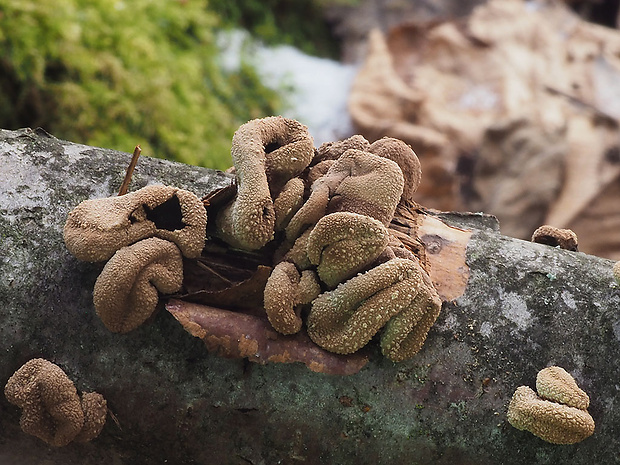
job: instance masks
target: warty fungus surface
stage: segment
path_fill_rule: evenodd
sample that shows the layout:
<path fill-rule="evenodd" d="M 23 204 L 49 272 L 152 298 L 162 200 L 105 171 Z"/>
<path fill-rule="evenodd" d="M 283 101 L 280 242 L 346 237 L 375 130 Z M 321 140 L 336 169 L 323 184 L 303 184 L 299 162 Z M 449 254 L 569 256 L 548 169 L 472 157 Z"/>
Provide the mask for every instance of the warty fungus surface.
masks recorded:
<path fill-rule="evenodd" d="M 41 358 L 28 361 L 11 376 L 4 389 L 7 400 L 21 408 L 20 426 L 25 433 L 36 436 L 50 445 L 57 447 L 64 446 L 75 440 L 82 442 L 89 441 L 97 436 L 103 427 L 107 414 L 106 402 L 101 395 L 96 393 L 85 394 L 81 401 L 73 383 L 59 366 Z"/>
<path fill-rule="evenodd" d="M 310 163 L 314 154 L 313 141 L 304 125 L 293 120 L 278 116 L 253 120 L 241 126 L 233 136 L 231 152 L 237 183 L 237 193 L 235 199 L 227 206 L 220 211 L 216 219 L 217 228 L 221 238 L 234 247 L 249 250 L 259 249 L 273 238 L 276 218 L 272 196 L 276 197 L 281 189 L 289 180 L 302 172 Z"/>
<path fill-rule="evenodd" d="M 296 177 L 289 180 L 284 186 L 274 201 L 275 223 L 275 231 L 281 231 L 286 227 L 293 216 L 302 205 L 304 199 L 303 197 L 305 189 L 304 183 L 302 179 Z"/>
<path fill-rule="evenodd" d="M 562 229 L 547 225 L 543 225 L 536 229 L 533 234 L 531 240 L 534 242 L 549 245 L 553 247 L 559 247 L 562 249 L 573 251 L 578 251 L 578 239 L 576 234 L 570 229 Z"/>
<path fill-rule="evenodd" d="M 140 326 L 154 311 L 159 299 L 158 291 L 167 294 L 180 291 L 183 280 L 183 265 L 181 253 L 174 243 L 158 238 L 149 238 L 118 250 L 105 266 L 95 283 L 93 294 L 94 307 L 104 324 L 111 332 L 126 333 Z"/>
<path fill-rule="evenodd" d="M 83 443 L 88 442 L 97 437 L 101 432 L 105 424 L 107 415 L 107 403 L 103 396 L 96 392 L 91 392 L 87 393 L 83 393 L 81 397 L 81 405 L 84 416 L 84 423 L 82 429 L 75 438 L 74 441 Z"/>
<path fill-rule="evenodd" d="M 511 425 L 518 429 L 528 431 L 546 441 L 555 444 L 572 444 L 582 441 L 593 434 L 595 426 L 594 421 L 587 411 L 589 400 L 587 394 L 578 387 L 574 379 L 566 371 L 559 367 L 549 367 L 539 372 L 536 382 L 538 393 L 526 386 L 518 387 L 510 402 L 508 410 L 508 419 Z"/>
<path fill-rule="evenodd" d="M 573 377 L 563 368 L 556 366 L 550 366 L 538 372 L 536 380 L 536 389 L 539 396 L 544 399 L 563 404 L 583 410 L 587 410 L 590 400 L 588 395 L 583 390 L 579 388 Z"/>
<path fill-rule="evenodd" d="M 108 260 L 119 249 L 149 237 L 158 237 L 175 243 L 186 257 L 194 258 L 199 256 L 204 246 L 207 218 L 206 211 L 201 200 L 189 191 L 169 186 L 159 185 L 151 185 L 125 195 L 106 198 L 85 200 L 69 213 L 64 229 L 64 239 L 68 250 L 78 259 L 93 262 Z"/>
<path fill-rule="evenodd" d="M 338 212 L 327 215 L 320 219 L 309 234 L 306 249 L 310 262 L 317 267 L 317 272 L 322 282 L 332 289 L 340 283 L 345 281 L 369 265 L 381 254 L 388 244 L 389 236 L 387 228 L 379 221 L 368 216 L 347 212 Z"/>
<path fill-rule="evenodd" d="M 321 293 L 321 289 L 315 274 L 313 270 L 304 270 L 301 274 L 293 263 L 284 261 L 279 263 L 273 270 L 267 282 L 264 292 L 264 307 L 269 321 L 274 329 L 282 334 L 295 334 L 302 328 L 302 320 L 300 315 L 301 305 L 308 304 Z"/>
<path fill-rule="evenodd" d="M 418 269 L 419 275 L 414 283 L 418 287 L 418 291 L 408 307 L 388 321 L 383 330 L 380 341 L 382 353 L 394 362 L 410 359 L 419 352 L 423 345 L 430 329 L 438 317 L 442 306 L 442 302 L 429 277 L 419 266 L 417 262 L 413 262 Z M 403 287 L 403 292 L 407 292 L 407 281 L 403 281 L 396 287 Z"/>
<path fill-rule="evenodd" d="M 309 198 L 293 217 L 286 229 L 286 237 L 292 241 L 308 227 L 315 224 L 320 218 L 330 213 L 345 211 L 365 215 L 378 220 L 387 226 L 392 219 L 403 192 L 404 180 L 402 172 L 396 163 L 388 159 L 366 152 L 350 148 L 334 162 L 325 175 L 316 180 L 312 185 Z"/>
<path fill-rule="evenodd" d="M 368 152 L 371 144 L 361 135 L 354 135 L 349 138 L 337 141 L 323 143 L 317 150 L 317 152 L 312 163 L 317 164 L 326 160 L 336 160 L 349 149 L 354 149 Z"/>
<path fill-rule="evenodd" d="M 413 204 L 414 200 L 413 196 L 420 184 L 422 173 L 420 161 L 411 147 L 404 142 L 398 139 L 388 137 L 384 137 L 376 141 L 369 147 L 368 151 L 374 154 L 391 160 L 397 163 L 401 169 L 405 180 L 402 199 Z"/>
<path fill-rule="evenodd" d="M 426 315 L 433 322 L 438 314 L 441 303 L 437 296 L 430 299 L 418 298 L 418 294 L 435 293 L 434 288 L 428 289 L 418 264 L 412 260 L 396 258 L 377 266 L 339 285 L 336 289 L 324 293 L 314 300 L 308 318 L 308 333 L 313 341 L 325 349 L 342 354 L 353 353 L 368 343 L 371 338 L 392 318 L 404 311 L 411 312 L 412 316 L 408 320 L 410 330 Z M 406 331 L 394 331 L 388 337 L 395 342 L 387 343 L 389 348 L 398 347 L 407 336 Z M 394 356 L 399 360 L 407 357 L 398 355 L 399 350 L 388 350 L 383 353 L 389 357 Z M 413 339 L 425 339 L 429 325 L 425 324 L 421 334 Z M 405 324 L 396 325 L 404 328 Z"/>

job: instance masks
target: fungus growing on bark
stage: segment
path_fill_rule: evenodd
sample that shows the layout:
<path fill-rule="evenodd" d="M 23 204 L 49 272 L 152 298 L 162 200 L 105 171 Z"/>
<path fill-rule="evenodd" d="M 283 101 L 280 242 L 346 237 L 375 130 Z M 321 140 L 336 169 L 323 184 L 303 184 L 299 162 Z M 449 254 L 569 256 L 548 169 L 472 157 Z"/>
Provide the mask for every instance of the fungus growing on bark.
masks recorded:
<path fill-rule="evenodd" d="M 579 442 L 593 434 L 595 426 L 593 419 L 586 410 L 589 404 L 589 399 L 586 393 L 579 388 L 572 377 L 566 371 L 559 367 L 549 367 L 538 373 L 536 382 L 538 394 L 526 386 L 518 387 L 511 400 L 508 410 L 508 419 L 511 425 L 518 429 L 528 431 L 546 441 L 555 444 L 573 444 Z"/>
<path fill-rule="evenodd" d="M 243 125 L 236 131 L 232 141 L 231 153 L 235 169 L 238 190 L 235 199 L 227 206 L 220 211 L 216 219 L 217 228 L 221 238 L 231 245 L 243 249 L 254 250 L 263 247 L 273 236 L 276 217 L 272 198 L 272 194 L 276 196 L 288 180 L 298 175 L 309 165 L 314 153 L 313 142 L 305 126 L 296 121 L 278 116 L 253 120 Z"/>
<path fill-rule="evenodd" d="M 308 304 L 319 295 L 321 289 L 314 272 L 310 270 L 304 270 L 301 275 L 293 263 L 287 262 L 280 262 L 273 270 L 267 282 L 264 292 L 264 307 L 269 321 L 275 330 L 283 334 L 293 334 L 301 330 L 302 322 L 300 315 L 301 305 Z"/>
<path fill-rule="evenodd" d="M 362 347 L 393 317 L 406 310 L 419 316 L 419 322 L 426 313 L 434 321 L 433 315 L 439 312 L 435 309 L 429 309 L 427 299 L 417 299 L 418 294 L 429 291 L 418 264 L 411 260 L 395 258 L 341 284 L 334 290 L 323 293 L 312 302 L 312 307 L 308 317 L 308 334 L 314 342 L 327 350 L 342 354 L 353 353 Z M 384 354 L 389 357 L 394 353 L 389 350 Z M 400 340 L 406 336 L 403 332 L 399 332 Z M 432 303 L 441 305 L 437 297 Z M 422 308 L 410 308 L 420 304 Z M 389 347 L 399 344 L 389 343 Z M 396 337 L 391 336 L 395 342 Z"/>
<path fill-rule="evenodd" d="M 381 221 L 385 225 L 389 225 L 402 194 L 404 181 L 402 172 L 397 164 L 391 160 L 366 152 L 353 149 L 349 149 L 330 167 L 326 174 L 313 183 L 309 199 L 292 218 L 286 230 L 286 235 L 289 240 L 294 240 L 306 228 L 316 223 L 319 219 L 327 214 L 342 211 L 362 214 Z"/>
<path fill-rule="evenodd" d="M 409 145 L 398 139 L 385 137 L 374 142 L 367 151 L 391 160 L 397 163 L 401 169 L 404 177 L 404 185 L 402 199 L 409 202 L 414 202 L 413 195 L 416 191 L 420 183 L 422 174 L 420 161 L 415 153 Z"/>
<path fill-rule="evenodd" d="M 367 216 L 348 212 L 338 212 L 327 215 L 320 219 L 309 234 L 306 249 L 310 262 L 317 267 L 317 272 L 321 281 L 331 288 L 350 278 L 374 261 L 383 252 L 389 241 L 389 234 L 383 223 Z"/>
<path fill-rule="evenodd" d="M 409 359 L 419 352 L 423 345 L 430 329 L 439 315 L 442 303 L 428 275 L 422 271 L 416 261 L 415 263 L 418 268 L 419 276 L 414 284 L 419 285 L 419 290 L 409 305 L 401 312 L 387 322 L 382 332 L 380 343 L 383 355 L 396 362 Z M 407 292 L 407 286 L 411 286 L 411 281 L 406 280 L 394 286 L 394 291 L 401 287 L 403 292 Z"/>
<path fill-rule="evenodd" d="M 620 284 L 620 261 L 619 261 L 615 263 L 612 270 L 616 281 L 617 281 L 618 284 Z"/>
<path fill-rule="evenodd" d="M 157 238 L 149 238 L 118 250 L 107 263 L 95 283 L 93 294 L 94 306 L 104 325 L 112 332 L 125 333 L 136 328 L 144 322 L 154 311 L 159 299 L 158 291 L 167 294 L 181 290 L 183 279 L 183 266 L 181 253 L 173 243 Z"/>
<path fill-rule="evenodd" d="M 204 246 L 207 217 L 203 203 L 191 192 L 169 186 L 151 185 L 125 195 L 84 201 L 69 213 L 64 229 L 64 240 L 69 251 L 78 259 L 92 262 L 108 260 L 119 249 L 149 237 L 158 237 L 175 243 L 186 257 L 193 258 L 198 257 Z"/>
<path fill-rule="evenodd" d="M 573 251 L 578 251 L 578 239 L 576 234 L 570 229 L 561 229 L 548 225 L 543 225 L 536 229 L 533 234 L 531 240 L 534 242 L 548 245 L 554 247 L 559 247 L 562 249 Z"/>
<path fill-rule="evenodd" d="M 4 389 L 7 400 L 21 408 L 20 426 L 25 433 L 36 436 L 52 446 L 59 447 L 66 445 L 74 440 L 85 442 L 91 440 L 99 434 L 105 422 L 107 411 L 105 401 L 101 395 L 96 393 L 84 394 L 81 401 L 73 383 L 60 367 L 44 359 L 32 359 L 26 363 L 11 376 Z"/>

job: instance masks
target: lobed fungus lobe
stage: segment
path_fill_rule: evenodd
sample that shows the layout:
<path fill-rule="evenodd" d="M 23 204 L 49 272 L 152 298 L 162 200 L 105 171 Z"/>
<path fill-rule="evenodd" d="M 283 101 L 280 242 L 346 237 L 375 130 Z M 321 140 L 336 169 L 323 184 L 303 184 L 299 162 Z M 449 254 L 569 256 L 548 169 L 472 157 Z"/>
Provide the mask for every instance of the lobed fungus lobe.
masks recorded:
<path fill-rule="evenodd" d="M 573 407 L 578 409 L 585 410 L 589 407 L 590 399 L 586 392 L 579 388 L 573 377 L 567 371 L 560 367 L 555 366 L 551 366 L 542 370 L 537 374 L 536 383 L 536 389 L 538 394 L 541 398 Z"/>
<path fill-rule="evenodd" d="M 402 200 L 413 203 L 413 195 L 417 190 L 420 184 L 422 175 L 421 164 L 417 156 L 411 147 L 404 142 L 398 139 L 387 137 L 383 137 L 369 146 L 368 151 L 374 154 L 391 160 L 397 163 L 403 174 L 405 181 L 402 196 Z"/>
<path fill-rule="evenodd" d="M 112 332 L 125 333 L 137 328 L 153 313 L 159 300 L 159 292 L 170 294 L 180 290 L 183 282 L 183 265 L 181 253 L 174 243 L 157 238 L 149 238 L 120 249 L 107 263 L 95 283 L 93 294 L 93 301 L 97 313 L 106 327 Z"/>
<path fill-rule="evenodd" d="M 288 181 L 302 172 L 310 163 L 314 154 L 313 141 L 308 132 L 307 127 L 294 120 L 277 116 L 253 120 L 241 126 L 233 136 L 231 152 L 237 183 L 237 193 L 235 199 L 218 213 L 216 220 L 217 230 L 221 238 L 234 247 L 249 250 L 258 250 L 273 238 L 276 219 L 273 201 Z"/>
<path fill-rule="evenodd" d="M 96 393 L 84 394 L 81 401 L 73 383 L 60 367 L 44 359 L 32 359 L 15 372 L 8 381 L 4 390 L 7 400 L 21 408 L 20 426 L 25 433 L 33 435 L 56 447 L 64 446 L 75 440 L 86 442 L 97 436 L 103 427 L 107 413 L 107 406 L 102 396 Z"/>
<path fill-rule="evenodd" d="M 555 444 L 575 444 L 585 439 L 593 434 L 595 426 L 594 421 L 586 409 L 589 405 L 589 398 L 586 393 L 579 388 L 573 378 L 563 369 L 559 367 L 548 367 L 539 372 L 536 382 L 538 393 L 526 386 L 521 386 L 517 388 L 510 402 L 508 410 L 508 419 L 511 425 L 518 429 L 528 431 L 546 441 Z"/>
<path fill-rule="evenodd" d="M 282 334 L 295 334 L 302 328 L 302 320 L 300 316 L 301 306 L 309 303 L 320 294 L 321 289 L 315 274 L 312 270 L 305 270 L 300 273 L 292 262 L 283 261 L 276 265 L 268 279 L 264 292 L 264 307 L 269 321 L 274 329 Z"/>
<path fill-rule="evenodd" d="M 203 203 L 191 192 L 173 187 L 161 185 L 151 185 L 125 195 L 106 198 L 85 200 L 69 213 L 64 229 L 64 239 L 68 250 L 78 259 L 93 262 L 109 260 L 118 249 L 150 237 L 157 237 L 174 242 L 186 257 L 193 258 L 198 257 L 203 249 L 206 232 L 207 215 Z"/>
<path fill-rule="evenodd" d="M 578 239 L 576 234 L 570 229 L 562 229 L 547 225 L 543 225 L 536 229 L 533 234 L 531 240 L 534 242 L 548 245 L 554 247 L 559 247 L 562 249 L 573 251 L 578 251 Z"/>
<path fill-rule="evenodd" d="M 312 302 L 312 307 L 308 316 L 308 334 L 315 343 L 328 350 L 341 354 L 353 353 L 368 343 L 371 338 L 391 319 L 403 312 L 410 314 L 407 323 L 396 325 L 399 329 L 388 334 L 389 341 L 382 345 L 384 355 L 396 361 L 412 357 L 422 345 L 429 329 L 439 313 L 441 301 L 432 287 L 428 287 L 417 262 L 407 259 L 395 258 L 379 265 L 341 284 L 335 289 L 322 294 Z M 430 324 L 425 320 L 422 327 L 416 329 L 416 325 L 426 318 Z M 405 342 L 410 335 L 415 339 L 415 343 Z"/>
<path fill-rule="evenodd" d="M 286 229 L 286 236 L 289 241 L 293 241 L 307 228 L 315 224 L 319 219 L 328 214 L 345 211 L 371 217 L 387 226 L 392 219 L 403 192 L 404 180 L 402 172 L 396 162 L 367 152 L 349 148 L 333 164 L 324 175 L 319 178 L 312 184 L 309 198 L 293 217 Z"/>
<path fill-rule="evenodd" d="M 383 252 L 389 241 L 389 234 L 383 223 L 368 216 L 347 212 L 338 212 L 327 215 L 320 219 L 309 234 L 306 246 L 306 250 L 309 261 L 317 267 L 317 272 L 322 282 L 332 289 L 342 282 L 350 278 L 370 264 Z"/>

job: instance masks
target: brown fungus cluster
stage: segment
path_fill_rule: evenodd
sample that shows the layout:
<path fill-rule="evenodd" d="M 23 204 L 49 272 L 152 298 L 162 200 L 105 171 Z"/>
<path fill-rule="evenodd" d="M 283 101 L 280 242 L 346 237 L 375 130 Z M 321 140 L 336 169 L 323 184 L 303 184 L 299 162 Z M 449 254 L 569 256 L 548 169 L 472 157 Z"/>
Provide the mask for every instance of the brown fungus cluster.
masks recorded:
<path fill-rule="evenodd" d="M 103 396 L 94 392 L 79 395 L 73 383 L 60 367 L 44 359 L 32 359 L 15 372 L 8 381 L 4 390 L 7 400 L 22 409 L 20 424 L 23 431 L 39 438 L 48 444 L 57 447 L 65 446 L 71 442 L 87 442 L 98 436 L 103 428 L 107 415 L 107 405 Z"/>
<path fill-rule="evenodd" d="M 183 282 L 183 257 L 196 258 L 200 256 L 205 245 L 207 216 L 203 202 L 191 192 L 170 186 L 152 185 L 121 196 L 83 201 L 69 213 L 64 230 L 64 238 L 68 250 L 79 259 L 92 262 L 107 261 L 94 286 L 93 299 L 96 311 L 109 331 L 124 333 L 135 329 L 153 313 L 159 300 L 159 293 L 170 294 L 180 290 Z"/>
<path fill-rule="evenodd" d="M 593 434 L 595 426 L 593 419 L 587 411 L 589 404 L 589 396 L 578 387 L 573 377 L 561 367 L 551 366 L 540 371 L 537 376 L 536 383 L 537 392 L 526 386 L 518 387 L 511 400 L 508 410 L 508 420 L 515 428 L 528 431 L 546 441 L 555 444 L 572 444 L 582 441 Z"/>
<path fill-rule="evenodd" d="M 266 141 L 274 137 L 272 129 L 283 131 L 283 118 L 250 121 L 241 128 L 233 141 L 233 157 L 239 188 L 236 198 L 220 212 L 216 225 L 218 235 L 235 247 L 257 250 L 275 241 L 278 251 L 274 257 L 275 267 L 265 286 L 264 306 L 272 327 L 283 334 L 294 334 L 301 330 L 306 322 L 308 334 L 315 343 L 329 351 L 345 354 L 356 352 L 381 330 L 382 350 L 385 355 L 395 361 L 409 358 L 419 351 L 441 308 L 441 301 L 426 271 L 422 269 L 416 257 L 388 229 L 400 202 L 411 204 L 421 177 L 420 162 L 410 146 L 397 139 L 385 138 L 371 144 L 360 135 L 340 141 L 324 144 L 315 151 L 304 167 L 299 164 L 276 179 L 269 168 Z M 246 166 L 252 166 L 251 179 L 259 181 L 261 195 L 245 195 L 243 185 Z M 263 213 L 235 220 L 232 213 L 240 209 L 242 198 L 251 201 L 252 206 L 244 207 L 245 211 Z M 286 141 L 288 133 L 284 132 L 279 139 Z M 295 127 L 289 121 L 284 127 Z"/>
<path fill-rule="evenodd" d="M 210 250 L 224 247 L 230 256 L 263 256 L 260 266 L 269 265 L 272 271 L 261 287 L 265 317 L 277 332 L 288 335 L 307 331 L 308 336 L 323 349 L 340 354 L 354 353 L 380 332 L 382 353 L 396 362 L 411 357 L 419 351 L 442 305 L 425 267 L 420 265 L 416 248 L 403 244 L 390 226 L 399 205 L 415 205 L 413 196 L 421 180 L 420 162 L 411 148 L 400 140 L 385 137 L 371 144 L 361 135 L 315 147 L 306 127 L 294 120 L 278 116 L 249 121 L 235 132 L 231 148 L 236 184 L 215 203 L 208 196 L 209 214 L 213 219 L 206 238 L 206 205 L 191 193 L 167 186 L 151 186 L 120 197 L 85 201 L 70 213 L 65 229 L 65 240 L 70 251 L 80 259 L 92 261 L 108 260 L 93 289 L 95 308 L 108 330 L 124 333 L 137 327 L 151 315 L 162 293 L 182 295 L 188 289 L 202 288 L 192 294 L 213 304 L 226 288 L 231 289 L 248 277 L 228 279 L 220 273 L 244 274 L 208 255 Z M 189 264 L 191 271 L 187 276 L 183 268 Z M 228 299 L 221 308 L 231 307 Z"/>
<path fill-rule="evenodd" d="M 154 311 L 159 299 L 159 293 L 170 294 L 181 290 L 183 279 L 183 266 L 181 252 L 173 243 L 153 237 L 122 248 L 108 261 L 95 283 L 93 294 L 93 301 L 97 313 L 106 327 L 112 332 L 126 333 L 140 326 Z"/>

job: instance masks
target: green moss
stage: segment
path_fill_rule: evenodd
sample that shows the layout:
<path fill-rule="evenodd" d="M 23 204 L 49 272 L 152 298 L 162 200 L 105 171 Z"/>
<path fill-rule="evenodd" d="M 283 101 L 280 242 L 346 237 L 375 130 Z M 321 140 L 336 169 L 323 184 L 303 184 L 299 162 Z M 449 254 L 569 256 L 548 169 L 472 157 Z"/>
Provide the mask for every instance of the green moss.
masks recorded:
<path fill-rule="evenodd" d="M 231 27 L 242 27 L 267 44 L 286 44 L 294 46 L 309 54 L 334 58 L 338 58 L 338 48 L 324 14 L 324 7 L 329 4 L 356 4 L 358 0 L 328 0 L 241 0 L 233 2 L 229 0 L 211 0 L 210 6 L 222 19 L 225 24 Z"/>
<path fill-rule="evenodd" d="M 48 2 L 21 0 L 0 0 L 0 127 L 11 128 L 40 126 L 56 136 L 78 142 L 130 152 L 135 144 L 141 144 L 144 154 L 173 159 L 187 163 L 223 169 L 230 165 L 230 140 L 235 129 L 249 119 L 278 112 L 281 102 L 276 93 L 262 86 L 253 69 L 247 66 L 232 74 L 225 74 L 218 65 L 215 32 L 221 23 L 217 14 L 207 9 L 207 1 L 155 2 L 151 1 L 63 0 Z"/>

